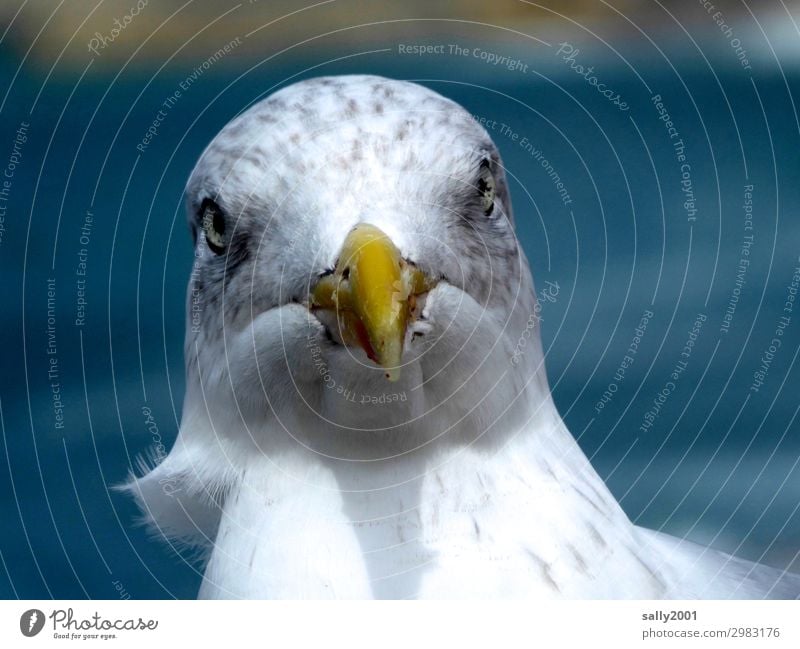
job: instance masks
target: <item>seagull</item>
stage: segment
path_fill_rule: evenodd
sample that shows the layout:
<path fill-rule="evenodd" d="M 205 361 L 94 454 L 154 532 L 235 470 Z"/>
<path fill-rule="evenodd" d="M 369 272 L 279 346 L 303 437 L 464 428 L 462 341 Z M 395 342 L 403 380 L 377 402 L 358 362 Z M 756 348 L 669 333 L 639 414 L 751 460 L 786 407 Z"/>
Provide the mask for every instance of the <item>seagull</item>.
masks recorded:
<path fill-rule="evenodd" d="M 150 529 L 177 549 L 193 548 L 204 568 L 199 597 L 260 599 L 551 598 L 796 598 L 800 593 L 800 577 L 634 525 L 584 455 L 554 406 L 546 376 L 537 301 L 528 261 L 516 238 L 508 181 L 498 149 L 479 121 L 458 104 L 421 85 L 373 75 L 319 77 L 286 86 L 232 119 L 204 150 L 186 186 L 187 213 L 194 244 L 194 262 L 187 291 L 185 352 L 186 390 L 178 438 L 170 452 L 145 454 L 123 488 L 135 498 Z"/>

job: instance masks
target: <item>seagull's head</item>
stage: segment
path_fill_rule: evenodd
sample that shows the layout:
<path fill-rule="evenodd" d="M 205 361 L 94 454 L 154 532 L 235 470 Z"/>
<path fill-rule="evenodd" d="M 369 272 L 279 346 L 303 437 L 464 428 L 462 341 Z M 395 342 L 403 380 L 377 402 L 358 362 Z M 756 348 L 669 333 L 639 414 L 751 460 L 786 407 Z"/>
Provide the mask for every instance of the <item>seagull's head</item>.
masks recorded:
<path fill-rule="evenodd" d="M 297 429 L 379 431 L 422 430 L 434 436 L 459 427 L 479 432 L 510 412 L 528 411 L 547 395 L 529 265 L 516 239 L 505 170 L 494 142 L 472 116 L 459 105 L 420 85 L 376 77 L 355 76 L 312 79 L 281 89 L 229 122 L 203 153 L 187 185 L 188 216 L 195 245 L 195 263 L 189 285 L 186 349 L 189 398 L 212 418 L 224 409 L 248 424 L 261 423 L 295 433 Z"/>

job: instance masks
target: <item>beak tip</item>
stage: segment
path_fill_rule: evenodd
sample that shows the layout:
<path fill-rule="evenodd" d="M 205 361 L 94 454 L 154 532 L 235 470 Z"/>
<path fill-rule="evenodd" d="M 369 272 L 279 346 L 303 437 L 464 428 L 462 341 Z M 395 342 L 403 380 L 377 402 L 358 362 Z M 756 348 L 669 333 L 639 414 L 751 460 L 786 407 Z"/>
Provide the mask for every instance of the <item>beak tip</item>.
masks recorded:
<path fill-rule="evenodd" d="M 423 289 L 424 281 L 420 271 L 408 267 L 402 258 L 399 250 L 387 235 L 374 225 L 358 224 L 347 236 L 340 252 L 333 274 L 320 280 L 314 290 L 314 303 L 336 311 L 340 321 L 366 353 L 368 358 L 382 368 L 388 381 L 395 382 L 399 379 L 405 337 L 415 295 Z"/>

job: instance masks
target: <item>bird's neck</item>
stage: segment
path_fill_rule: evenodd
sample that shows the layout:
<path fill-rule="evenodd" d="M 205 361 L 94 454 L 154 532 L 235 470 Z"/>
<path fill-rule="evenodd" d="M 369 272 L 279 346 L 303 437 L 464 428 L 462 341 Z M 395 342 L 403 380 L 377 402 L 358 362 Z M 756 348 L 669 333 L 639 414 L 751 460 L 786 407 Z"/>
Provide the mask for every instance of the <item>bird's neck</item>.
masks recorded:
<path fill-rule="evenodd" d="M 426 476 L 437 475 L 437 480 L 461 483 L 472 476 L 506 471 L 505 459 L 512 458 L 520 474 L 553 476 L 556 466 L 566 475 L 602 484 L 558 414 L 549 391 L 542 363 L 528 372 L 505 372 L 486 390 L 469 389 L 439 395 L 435 381 L 428 381 L 424 390 L 414 389 L 421 377 L 406 374 L 407 383 L 393 384 L 393 393 L 376 391 L 385 401 L 372 402 L 376 386 L 356 385 L 343 392 L 319 385 L 301 395 L 296 385 L 291 388 L 293 402 L 283 401 L 281 409 L 259 406 L 248 411 L 245 403 L 215 403 L 215 398 L 192 383 L 188 388 L 186 404 L 182 429 L 194 439 L 211 436 L 207 443 L 224 446 L 220 458 L 218 473 L 225 475 L 218 482 L 228 489 L 235 481 L 271 484 L 278 474 L 296 480 L 297 467 L 327 475 L 328 487 L 342 492 L 389 492 L 394 485 L 411 485 L 408 489 L 417 489 Z M 325 412 L 336 412 L 338 421 L 325 416 Z M 218 399 L 233 398 L 221 392 Z"/>
<path fill-rule="evenodd" d="M 224 596 L 227 582 L 246 589 L 246 596 L 293 597 L 326 597 L 333 583 L 348 590 L 331 594 L 340 597 L 404 597 L 418 594 L 423 574 L 432 573 L 440 560 L 456 561 L 477 554 L 488 557 L 520 557 L 529 552 L 546 557 L 553 548 L 586 546 L 628 529 L 627 520 L 553 409 L 530 426 L 504 437 L 504 441 L 478 440 L 468 445 L 442 444 L 412 453 L 370 461 L 356 461 L 319 456 L 297 445 L 276 450 L 272 456 L 252 457 L 229 496 L 206 579 L 205 595 Z M 236 530 L 235 543 L 227 541 L 226 531 Z M 587 528 L 590 520 L 606 529 Z M 291 566 L 292 574 L 286 574 L 281 566 Z M 307 591 L 283 590 L 300 586 Z"/>

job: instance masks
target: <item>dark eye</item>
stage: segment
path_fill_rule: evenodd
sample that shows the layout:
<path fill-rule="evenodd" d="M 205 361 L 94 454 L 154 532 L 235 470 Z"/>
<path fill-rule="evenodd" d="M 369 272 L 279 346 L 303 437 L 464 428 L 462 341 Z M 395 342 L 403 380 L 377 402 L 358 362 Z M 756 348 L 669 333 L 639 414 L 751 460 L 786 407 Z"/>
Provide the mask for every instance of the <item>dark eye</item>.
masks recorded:
<path fill-rule="evenodd" d="M 219 206 L 212 199 L 207 199 L 203 201 L 202 209 L 202 228 L 204 232 L 207 244 L 211 251 L 218 255 L 222 254 L 225 250 L 227 244 L 226 231 L 226 226 L 224 214 Z"/>
<path fill-rule="evenodd" d="M 488 161 L 485 160 L 480 164 L 479 175 L 476 186 L 480 195 L 481 206 L 485 214 L 489 215 L 492 213 L 494 206 L 496 186 L 494 177 L 491 171 Z"/>

